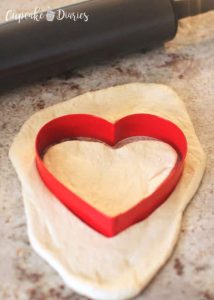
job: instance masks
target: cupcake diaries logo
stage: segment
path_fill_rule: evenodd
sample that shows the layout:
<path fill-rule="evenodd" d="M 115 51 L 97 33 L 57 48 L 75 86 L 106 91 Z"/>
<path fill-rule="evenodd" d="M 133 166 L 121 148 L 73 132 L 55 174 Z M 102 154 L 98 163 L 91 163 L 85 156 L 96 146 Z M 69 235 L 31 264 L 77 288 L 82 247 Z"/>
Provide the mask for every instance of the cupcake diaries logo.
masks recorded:
<path fill-rule="evenodd" d="M 45 12 L 44 12 L 39 8 L 35 8 L 33 12 L 17 12 L 13 10 L 9 10 L 6 12 L 5 21 L 10 21 L 15 20 L 21 23 L 22 20 L 30 19 L 35 21 L 38 22 L 41 20 L 46 20 L 47 22 L 60 21 L 64 19 L 66 19 L 75 22 L 79 21 L 88 22 L 89 18 L 89 15 L 85 12 L 79 12 L 65 11 L 65 10 L 61 8 L 54 10 L 49 9 Z"/>

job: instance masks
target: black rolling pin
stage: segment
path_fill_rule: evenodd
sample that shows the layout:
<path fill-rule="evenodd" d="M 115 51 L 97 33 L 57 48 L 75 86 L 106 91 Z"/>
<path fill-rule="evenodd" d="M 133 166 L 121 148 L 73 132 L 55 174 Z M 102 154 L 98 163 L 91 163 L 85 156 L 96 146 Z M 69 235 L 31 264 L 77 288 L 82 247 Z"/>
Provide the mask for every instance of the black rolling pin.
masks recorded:
<path fill-rule="evenodd" d="M 0 25 L 0 90 L 6 88 L 21 84 L 48 76 L 58 74 L 63 71 L 71 69 L 101 60 L 105 60 L 113 57 L 119 54 L 126 53 L 150 47 L 161 43 L 171 39 L 175 36 L 178 24 L 178 19 L 180 18 L 214 9 L 214 0 L 106 0 L 92 0 L 64 7 L 60 9 L 61 15 L 60 17 L 59 9 L 53 10 L 49 16 L 44 11 L 43 16 L 38 22 L 30 18 L 19 21 L 12 21 L 4 23 Z M 62 18 L 62 10 L 64 15 L 69 16 L 77 16 L 81 14 L 86 17 L 75 21 L 70 18 Z"/>

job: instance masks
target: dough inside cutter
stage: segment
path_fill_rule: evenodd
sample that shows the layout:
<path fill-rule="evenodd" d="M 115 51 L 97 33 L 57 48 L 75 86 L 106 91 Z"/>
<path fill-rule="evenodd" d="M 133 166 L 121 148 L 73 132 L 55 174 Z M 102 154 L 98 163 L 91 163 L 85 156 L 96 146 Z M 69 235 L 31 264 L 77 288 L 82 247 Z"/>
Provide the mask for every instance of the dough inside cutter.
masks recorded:
<path fill-rule="evenodd" d="M 158 187 L 168 176 L 177 162 L 178 158 L 177 152 L 169 145 L 161 141 L 146 137 L 133 137 L 119 142 L 114 148 L 96 140 L 81 138 L 77 140 L 67 140 L 48 148 L 45 153 L 43 158 L 46 166 L 50 172 L 68 188 L 99 210 L 110 216 L 114 216 L 127 210 L 144 198 L 153 193 Z"/>

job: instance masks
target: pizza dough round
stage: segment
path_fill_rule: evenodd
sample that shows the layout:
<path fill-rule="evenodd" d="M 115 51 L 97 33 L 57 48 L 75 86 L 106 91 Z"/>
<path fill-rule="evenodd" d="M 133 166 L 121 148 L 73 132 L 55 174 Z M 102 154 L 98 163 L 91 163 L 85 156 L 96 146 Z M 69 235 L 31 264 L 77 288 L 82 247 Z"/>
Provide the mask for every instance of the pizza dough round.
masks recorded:
<path fill-rule="evenodd" d="M 28 226 L 28 232 L 31 243 L 36 252 L 57 270 L 68 286 L 78 292 L 94 299 L 117 300 L 133 297 L 139 293 L 150 281 L 170 256 L 178 238 L 182 217 L 185 208 L 195 193 L 199 185 L 205 169 L 205 155 L 196 135 L 190 119 L 182 102 L 175 93 L 167 86 L 152 84 L 132 83 L 85 94 L 70 100 L 45 109 L 35 114 L 24 124 L 10 149 L 10 157 L 21 181 Z M 73 113 L 87 113 L 99 116 L 113 122 L 128 114 L 139 113 L 151 113 L 169 119 L 182 129 L 188 140 L 188 152 L 182 177 L 175 189 L 166 202 L 162 205 L 145 220 L 134 225 L 112 238 L 106 238 L 89 227 L 64 207 L 45 186 L 40 178 L 35 165 L 35 154 L 34 144 L 36 135 L 41 126 L 55 117 Z"/>

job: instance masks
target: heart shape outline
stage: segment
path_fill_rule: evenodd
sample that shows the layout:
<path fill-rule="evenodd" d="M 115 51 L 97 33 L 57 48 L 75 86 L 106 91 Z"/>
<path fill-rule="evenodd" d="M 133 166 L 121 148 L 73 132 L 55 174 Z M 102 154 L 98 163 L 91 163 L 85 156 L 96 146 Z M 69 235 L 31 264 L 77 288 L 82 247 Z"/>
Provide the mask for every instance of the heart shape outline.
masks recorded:
<path fill-rule="evenodd" d="M 180 128 L 170 121 L 155 115 L 154 114 L 134 114 L 125 116 L 114 123 L 112 123 L 102 118 L 93 115 L 85 114 L 72 114 L 61 116 L 50 121 L 41 128 L 37 134 L 35 143 L 36 159 L 36 166 L 42 180 L 46 186 L 67 208 L 84 222 L 98 232 L 107 237 L 112 237 L 134 224 L 145 219 L 166 200 L 174 189 L 178 182 L 182 173 L 187 152 L 188 147 L 186 137 Z M 175 149 L 180 157 L 168 176 L 156 189 L 152 194 L 142 199 L 135 205 L 126 211 L 115 216 L 109 216 L 98 210 L 74 193 L 60 182 L 46 167 L 42 159 L 45 150 L 50 146 L 67 139 L 72 139 L 81 137 L 88 138 L 92 138 L 113 146 L 125 138 L 143 136 L 151 137 L 169 144 Z"/>

